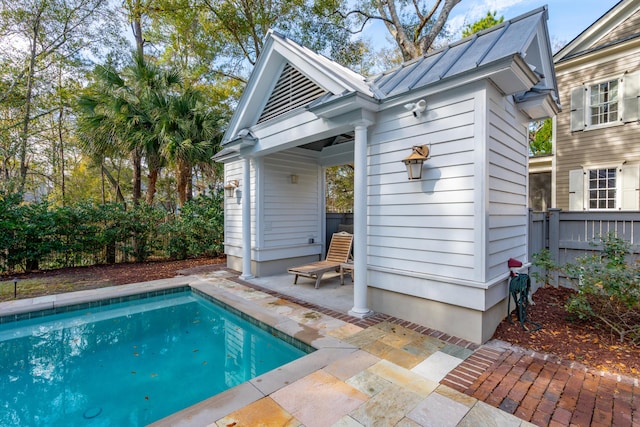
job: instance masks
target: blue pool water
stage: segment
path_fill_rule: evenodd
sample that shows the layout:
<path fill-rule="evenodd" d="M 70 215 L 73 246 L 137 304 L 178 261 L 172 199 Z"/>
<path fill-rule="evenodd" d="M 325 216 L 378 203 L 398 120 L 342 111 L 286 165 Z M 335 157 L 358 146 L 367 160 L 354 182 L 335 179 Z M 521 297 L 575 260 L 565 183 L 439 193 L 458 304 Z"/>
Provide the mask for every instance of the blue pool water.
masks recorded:
<path fill-rule="evenodd" d="M 188 291 L 166 296 L 160 296 L 9 323 L 0 325 L 0 426 L 142 426 L 162 418 L 302 356 L 306 353 L 211 302 Z"/>

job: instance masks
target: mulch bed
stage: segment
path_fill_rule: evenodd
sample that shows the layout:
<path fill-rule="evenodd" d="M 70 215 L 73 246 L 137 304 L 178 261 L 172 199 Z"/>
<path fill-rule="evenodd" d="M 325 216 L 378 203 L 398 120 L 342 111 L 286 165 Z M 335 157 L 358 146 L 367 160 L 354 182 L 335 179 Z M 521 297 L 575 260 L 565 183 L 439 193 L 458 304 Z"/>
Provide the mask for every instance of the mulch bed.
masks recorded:
<path fill-rule="evenodd" d="M 535 305 L 529 306 L 528 319 L 542 325 L 542 329 L 534 332 L 525 332 L 515 318 L 513 325 L 505 319 L 499 326 L 493 337 L 524 348 L 557 355 L 563 359 L 575 361 L 589 367 L 612 373 L 634 376 L 640 374 L 640 348 L 628 342 L 620 342 L 618 336 L 590 321 L 583 321 L 569 315 L 564 308 L 565 303 L 575 291 L 567 288 L 546 286 L 537 290 L 532 297 Z"/>

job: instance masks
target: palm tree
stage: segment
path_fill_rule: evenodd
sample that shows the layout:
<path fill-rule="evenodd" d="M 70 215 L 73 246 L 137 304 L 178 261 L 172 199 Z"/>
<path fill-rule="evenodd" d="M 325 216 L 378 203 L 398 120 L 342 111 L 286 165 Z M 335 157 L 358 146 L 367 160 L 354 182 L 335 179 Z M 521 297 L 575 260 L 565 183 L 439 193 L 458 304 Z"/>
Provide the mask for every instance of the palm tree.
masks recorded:
<path fill-rule="evenodd" d="M 130 154 L 133 167 L 133 200 L 136 205 L 141 197 L 141 181 L 142 159 L 145 158 L 149 170 L 146 202 L 152 204 L 155 192 L 157 178 L 163 162 L 160 152 L 161 142 L 157 133 L 157 122 L 171 103 L 171 91 L 180 86 L 182 80 L 178 72 L 165 70 L 145 60 L 143 56 L 133 53 L 132 63 L 120 73 L 110 64 L 97 66 L 95 70 L 96 82 L 81 95 L 79 101 L 81 112 L 79 122 L 86 148 L 92 153 L 103 152 L 108 149 L 125 150 Z"/>
<path fill-rule="evenodd" d="M 211 158 L 220 142 L 222 117 L 206 107 L 202 101 L 203 93 L 195 89 L 187 89 L 182 93 L 172 98 L 166 113 L 158 122 L 158 133 L 162 141 L 161 152 L 164 158 L 175 167 L 179 207 L 183 206 L 185 202 L 191 198 L 190 184 L 192 176 L 193 166 L 199 163 L 211 163 Z"/>

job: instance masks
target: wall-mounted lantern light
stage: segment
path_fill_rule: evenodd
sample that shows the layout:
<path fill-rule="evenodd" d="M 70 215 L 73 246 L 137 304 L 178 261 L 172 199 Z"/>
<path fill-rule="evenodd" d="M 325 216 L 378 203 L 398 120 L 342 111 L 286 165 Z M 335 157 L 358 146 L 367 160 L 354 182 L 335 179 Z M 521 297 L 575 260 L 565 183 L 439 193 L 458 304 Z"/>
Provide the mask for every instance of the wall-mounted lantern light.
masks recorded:
<path fill-rule="evenodd" d="M 234 197 L 236 189 L 239 187 L 239 181 L 237 180 L 231 180 L 227 182 L 227 183 L 224 187 L 226 198 L 230 198 Z"/>
<path fill-rule="evenodd" d="M 298 175 L 293 174 L 290 176 L 290 180 L 291 184 L 297 184 L 298 182 Z"/>
<path fill-rule="evenodd" d="M 420 180 L 422 176 L 422 168 L 424 161 L 428 159 L 429 153 L 429 148 L 425 145 L 418 146 L 412 146 L 412 152 L 409 156 L 402 160 L 405 165 L 406 165 L 408 177 L 409 180 Z"/>

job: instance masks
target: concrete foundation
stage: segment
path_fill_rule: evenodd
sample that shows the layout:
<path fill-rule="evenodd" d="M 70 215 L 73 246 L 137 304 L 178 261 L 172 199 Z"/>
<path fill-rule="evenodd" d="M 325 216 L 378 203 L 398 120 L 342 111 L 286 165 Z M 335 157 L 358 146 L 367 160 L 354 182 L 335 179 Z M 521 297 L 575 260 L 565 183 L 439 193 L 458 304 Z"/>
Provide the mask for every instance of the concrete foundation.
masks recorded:
<path fill-rule="evenodd" d="M 501 320 L 506 316 L 507 306 L 506 298 L 486 311 L 480 311 L 435 301 L 375 288 L 369 287 L 368 292 L 370 306 L 374 311 L 388 314 L 400 318 L 479 344 L 486 342 L 491 338 Z"/>
<path fill-rule="evenodd" d="M 251 266 L 252 274 L 256 277 L 261 277 L 277 275 L 286 273 L 288 268 L 306 264 L 318 261 L 319 259 L 318 255 L 310 255 L 299 257 L 282 259 L 270 261 L 262 261 L 260 262 L 252 261 Z M 238 271 L 242 271 L 242 258 L 229 255 L 227 255 L 227 267 Z"/>

